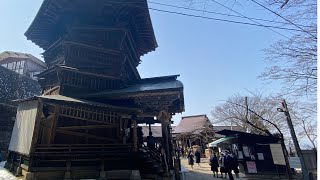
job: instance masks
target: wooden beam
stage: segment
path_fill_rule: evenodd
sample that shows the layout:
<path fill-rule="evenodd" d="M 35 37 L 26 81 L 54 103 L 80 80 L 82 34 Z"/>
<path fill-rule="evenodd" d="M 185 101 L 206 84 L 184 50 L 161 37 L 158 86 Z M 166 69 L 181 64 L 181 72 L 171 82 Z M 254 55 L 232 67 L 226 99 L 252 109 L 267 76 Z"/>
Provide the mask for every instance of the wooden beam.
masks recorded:
<path fill-rule="evenodd" d="M 57 127 L 57 129 L 64 130 L 80 129 L 92 129 L 107 128 L 116 128 L 119 126 L 114 124 L 110 124 L 108 125 L 93 125 L 77 126 L 69 126 L 61 127 Z"/>
<path fill-rule="evenodd" d="M 75 136 L 86 137 L 95 139 L 104 140 L 115 142 L 116 142 L 116 140 L 111 138 L 103 137 L 89 134 L 77 132 L 70 131 L 58 129 L 57 128 L 56 132 L 64 134 L 73 135 Z"/>
<path fill-rule="evenodd" d="M 88 119 L 86 118 L 76 117 L 64 114 L 60 114 L 59 116 L 61 116 L 71 118 L 78 120 L 86 121 L 91 122 L 99 123 L 104 124 L 109 124 L 106 122 L 100 121 Z"/>
<path fill-rule="evenodd" d="M 137 132 L 137 121 L 135 120 L 133 120 L 134 127 L 133 128 L 133 136 L 134 150 L 136 153 L 138 151 L 138 147 Z"/>

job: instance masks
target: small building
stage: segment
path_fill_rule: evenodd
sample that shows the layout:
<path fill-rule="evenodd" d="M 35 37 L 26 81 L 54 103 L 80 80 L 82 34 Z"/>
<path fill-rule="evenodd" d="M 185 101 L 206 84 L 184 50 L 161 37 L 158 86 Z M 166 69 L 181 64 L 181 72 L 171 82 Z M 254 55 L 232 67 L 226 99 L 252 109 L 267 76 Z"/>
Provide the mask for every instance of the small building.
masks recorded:
<path fill-rule="evenodd" d="M 226 136 L 210 143 L 208 147 L 212 148 L 215 153 L 219 154 L 227 150 L 232 152 L 238 157 L 240 172 L 244 173 L 248 177 L 257 177 L 262 176 L 267 179 L 272 179 L 275 177 L 283 176 L 285 174 L 286 170 L 285 162 L 282 148 L 280 142 L 280 138 L 273 136 L 268 136 L 260 135 L 237 131 L 229 130 L 223 130 L 215 133 Z"/>
<path fill-rule="evenodd" d="M 0 66 L 0 152 L 3 158 L 6 158 L 7 151 L 9 146 L 11 135 L 15 120 L 17 109 L 17 103 L 12 100 L 26 98 L 35 95 L 40 95 L 41 91 L 40 84 L 39 86 L 38 82 L 32 79 L 18 74 L 12 71 Z"/>
<path fill-rule="evenodd" d="M 232 130 L 237 131 L 244 132 L 244 129 L 240 126 L 219 126 L 213 125 L 213 128 L 214 132 L 218 132 L 224 130 Z M 218 139 L 224 137 L 226 136 L 216 133 L 215 134 L 215 139 Z"/>
<path fill-rule="evenodd" d="M 30 77 L 33 79 L 37 79 L 36 76 L 38 74 L 45 70 L 47 66 L 44 62 L 32 55 L 27 53 L 16 52 L 10 51 L 5 51 L 0 54 L 0 65 L 6 68 L 16 72 L 16 73 Z"/>
<path fill-rule="evenodd" d="M 213 140 L 214 136 L 214 132 L 212 128 L 212 124 L 206 115 L 196 115 L 192 116 L 188 116 L 182 117 L 182 118 L 179 124 L 175 127 L 173 131 L 174 138 L 175 142 L 184 148 L 192 147 L 192 146 L 196 145 L 200 146 L 202 153 L 206 149 L 206 145 Z"/>

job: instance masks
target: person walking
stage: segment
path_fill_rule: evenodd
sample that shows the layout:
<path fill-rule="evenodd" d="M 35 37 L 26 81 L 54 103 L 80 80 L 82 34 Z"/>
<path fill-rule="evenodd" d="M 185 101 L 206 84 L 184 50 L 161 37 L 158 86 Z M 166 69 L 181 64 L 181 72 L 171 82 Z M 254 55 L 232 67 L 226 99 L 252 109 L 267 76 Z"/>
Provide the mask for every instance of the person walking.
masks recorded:
<path fill-rule="evenodd" d="M 198 148 L 195 153 L 196 161 L 196 162 L 198 166 L 199 168 L 200 166 L 200 164 L 201 154 Z"/>
<path fill-rule="evenodd" d="M 184 159 L 185 155 L 184 148 L 182 146 L 181 151 L 182 156 Z"/>
<path fill-rule="evenodd" d="M 210 158 L 210 162 L 211 170 L 213 173 L 213 177 L 218 177 L 218 168 L 219 164 L 218 163 L 218 159 L 216 155 L 214 154 L 212 154 Z"/>
<path fill-rule="evenodd" d="M 188 163 L 191 167 L 193 170 L 194 161 L 194 157 L 193 152 L 191 147 L 187 157 L 188 159 Z"/>
<path fill-rule="evenodd" d="M 229 177 L 229 180 L 234 180 L 232 173 L 233 163 L 233 158 L 232 154 L 228 151 L 226 151 L 225 161 L 224 166 L 225 164 L 225 169 Z"/>
<path fill-rule="evenodd" d="M 224 153 L 221 153 L 220 157 L 219 158 L 218 164 L 219 164 L 221 176 L 219 177 L 222 178 L 226 177 L 226 172 L 227 174 L 225 167 L 225 157 Z M 225 174 L 225 176 L 222 175 Z"/>
<path fill-rule="evenodd" d="M 239 179 L 239 167 L 238 169 L 239 165 L 237 156 L 233 153 L 231 153 L 232 160 L 231 165 L 231 170 L 235 173 L 236 179 L 237 180 Z"/>

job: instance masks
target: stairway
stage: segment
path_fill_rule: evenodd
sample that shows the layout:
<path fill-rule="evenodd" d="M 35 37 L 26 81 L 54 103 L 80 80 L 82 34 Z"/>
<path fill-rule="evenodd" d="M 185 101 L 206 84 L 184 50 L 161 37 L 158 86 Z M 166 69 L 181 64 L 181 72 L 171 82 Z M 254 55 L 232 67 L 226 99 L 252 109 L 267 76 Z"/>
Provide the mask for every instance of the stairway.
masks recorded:
<path fill-rule="evenodd" d="M 147 147 L 143 147 L 139 149 L 139 167 L 141 178 L 146 180 L 149 179 L 161 179 L 162 176 L 164 172 L 164 170 L 162 166 L 161 156 L 155 151 L 153 151 L 147 148 Z"/>

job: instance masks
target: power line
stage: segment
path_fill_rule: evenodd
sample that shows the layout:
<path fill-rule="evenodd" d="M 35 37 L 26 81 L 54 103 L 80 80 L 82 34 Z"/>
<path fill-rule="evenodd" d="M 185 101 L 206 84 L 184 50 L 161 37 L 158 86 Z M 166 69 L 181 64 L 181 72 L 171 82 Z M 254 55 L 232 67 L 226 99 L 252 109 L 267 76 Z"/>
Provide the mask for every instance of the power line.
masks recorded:
<path fill-rule="evenodd" d="M 155 4 L 163 6 L 171 7 L 181 9 L 189 10 L 199 12 L 214 14 L 225 16 L 232 17 L 241 18 L 245 18 L 245 17 L 237 15 L 228 14 L 224 13 L 210 11 L 197 9 L 193 8 L 180 6 L 170 4 L 160 3 L 151 1 L 147 1 L 151 4 Z M 267 22 L 282 24 L 288 24 L 284 22 L 282 22 L 271 20 L 264 19 L 258 18 L 254 18 L 250 17 L 251 19 L 256 20 Z M 301 25 L 299 26 L 303 26 L 305 25 Z"/>
<path fill-rule="evenodd" d="M 301 31 L 301 30 L 289 28 L 274 26 L 268 25 L 264 25 L 258 22 L 252 21 L 256 23 L 250 23 L 246 22 L 236 21 L 224 19 L 216 18 L 205 16 L 189 14 L 175 11 L 171 11 L 167 10 L 153 8 L 149 8 L 147 9 L 152 10 L 166 13 L 175 14 L 192 17 L 201 18 L 206 19 L 219 21 L 232 23 L 239 24 L 255 26 L 268 28 L 269 29 L 274 32 L 280 35 L 289 39 L 289 38 L 278 32 L 270 28 L 272 28 L 284 30 L 297 31 Z M 128 6 L 130 6 L 140 8 L 146 8 L 145 6 L 137 5 L 135 5 L 139 3 L 131 2 L 127 2 L 129 3 L 125 5 Z M 123 2 L 113 1 L 111 1 L 111 2 L 119 4 L 119 3 L 123 5 Z M 244 17 L 248 19 L 251 19 L 239 13 L 237 13 Z M 233 9 L 232 11 L 234 11 Z M 128 5 L 129 4 L 131 5 Z"/>
<path fill-rule="evenodd" d="M 290 39 L 290 38 L 274 30 L 269 27 L 258 22 L 254 20 L 253 19 L 243 15 L 240 13 L 220 3 L 214 0 L 210 0 L 220 5 L 221 6 L 222 6 L 227 9 L 228 9 L 233 12 L 234 12 L 239 15 L 255 23 L 257 23 L 262 26 L 265 27 L 270 30 L 276 33 L 281 36 L 286 37 L 284 38 Z"/>
<path fill-rule="evenodd" d="M 263 5 L 258 2 L 254 0 L 250 0 L 253 2 L 266 9 L 276 15 L 288 22 L 296 27 L 300 29 L 304 32 L 308 34 L 316 39 L 318 38 L 309 32 L 305 30 L 296 24 L 286 18 L 282 16 L 276 12 Z"/>
<path fill-rule="evenodd" d="M 238 21 L 229 20 L 225 19 L 214 18 L 206 16 L 196 15 L 195 15 L 184 13 L 174 11 L 162 10 L 162 9 L 148 8 L 151 10 L 162 12 L 181 15 L 192 17 L 207 19 L 213 20 L 226 22 L 239 24 L 255 26 L 271 28 L 286 30 L 296 31 L 300 31 L 300 30 L 288 28 L 273 26 L 258 24 L 244 22 Z"/>

